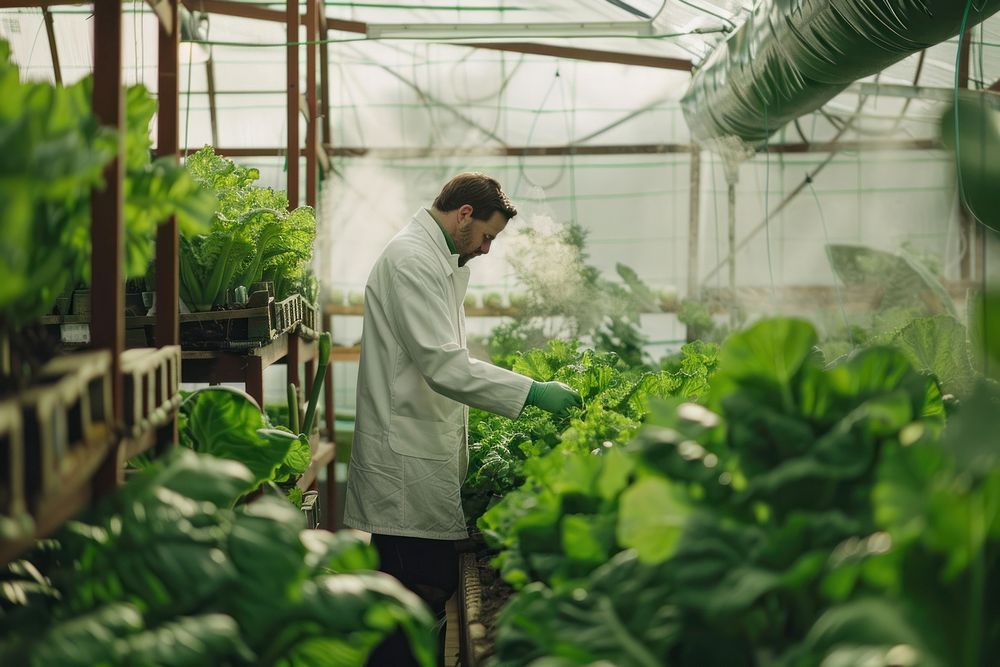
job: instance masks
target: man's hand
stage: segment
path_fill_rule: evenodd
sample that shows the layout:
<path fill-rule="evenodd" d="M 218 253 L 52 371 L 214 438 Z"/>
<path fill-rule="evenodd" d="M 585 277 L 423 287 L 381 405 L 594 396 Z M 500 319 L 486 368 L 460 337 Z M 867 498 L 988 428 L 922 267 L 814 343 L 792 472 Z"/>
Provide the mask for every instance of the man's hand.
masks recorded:
<path fill-rule="evenodd" d="M 536 382 L 532 384 L 527 397 L 527 404 L 533 405 L 556 415 L 564 415 L 570 407 L 582 406 L 583 402 L 579 394 L 569 386 L 561 382 Z"/>

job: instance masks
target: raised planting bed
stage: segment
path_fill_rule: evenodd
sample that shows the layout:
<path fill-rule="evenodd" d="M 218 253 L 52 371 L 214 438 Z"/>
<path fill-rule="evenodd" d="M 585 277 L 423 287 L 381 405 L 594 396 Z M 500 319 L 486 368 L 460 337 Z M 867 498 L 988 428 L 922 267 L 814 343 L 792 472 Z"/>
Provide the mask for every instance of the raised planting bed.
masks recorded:
<path fill-rule="evenodd" d="M 37 509 L 42 498 L 65 490 L 79 479 L 79 471 L 102 457 L 113 435 L 111 409 L 111 353 L 102 350 L 55 357 L 42 369 L 38 383 L 19 396 L 24 428 L 26 479 L 29 505 Z"/>
<path fill-rule="evenodd" d="M 33 385 L 0 403 L 0 449 L 4 458 L 0 482 L 4 486 L 0 542 L 0 563 L 6 562 L 31 546 L 35 538 L 47 535 L 89 503 L 92 495 L 92 477 L 108 454 L 115 436 L 111 422 L 111 357 L 109 351 L 93 351 L 55 357 L 41 368 Z"/>
<path fill-rule="evenodd" d="M 162 441 L 172 438 L 173 416 L 180 404 L 179 384 L 180 378 L 181 346 L 166 346 L 161 348 L 139 348 L 127 350 L 122 355 L 121 364 L 124 382 L 124 432 L 127 459 Z M 169 427 L 171 433 L 157 433 Z"/>
<path fill-rule="evenodd" d="M 0 539 L 20 538 L 33 528 L 28 512 L 24 484 L 24 445 L 22 416 L 19 404 L 14 399 L 0 400 Z"/>
<path fill-rule="evenodd" d="M 459 611 L 461 627 L 460 639 L 462 663 L 463 667 L 475 667 L 482 664 L 492 654 L 495 643 L 496 619 L 501 609 L 513 594 L 513 589 L 501 579 L 499 573 L 490 563 L 496 553 L 482 550 L 461 554 L 459 565 L 460 572 L 459 591 L 460 604 Z"/>
<path fill-rule="evenodd" d="M 299 325 L 299 332 L 302 336 L 311 340 L 319 338 L 319 332 L 323 331 L 322 312 L 318 304 L 310 302 L 304 297 L 300 295 L 301 321 Z"/>
<path fill-rule="evenodd" d="M 262 346 L 272 341 L 282 334 L 296 329 L 302 320 L 302 302 L 300 296 L 296 294 L 277 302 L 267 289 L 261 289 L 251 293 L 245 307 L 180 314 L 181 344 L 186 349 L 247 349 Z"/>

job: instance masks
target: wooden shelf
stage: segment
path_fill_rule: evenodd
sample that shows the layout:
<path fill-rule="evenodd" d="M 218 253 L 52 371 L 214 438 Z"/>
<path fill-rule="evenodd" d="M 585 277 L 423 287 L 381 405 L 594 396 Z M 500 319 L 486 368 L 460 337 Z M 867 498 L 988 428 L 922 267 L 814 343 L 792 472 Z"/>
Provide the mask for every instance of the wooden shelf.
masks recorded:
<path fill-rule="evenodd" d="M 360 354 L 361 350 L 360 346 L 333 346 L 331 349 L 331 356 L 330 354 L 331 363 L 333 362 L 356 361 L 360 359 Z"/>
<path fill-rule="evenodd" d="M 521 309 L 513 307 L 490 308 L 486 307 L 470 307 L 466 306 L 464 310 L 467 317 L 515 317 L 521 314 Z M 363 306 L 357 305 L 326 304 L 323 308 L 324 315 L 328 318 L 332 316 L 361 316 L 364 312 Z M 644 314 L 652 314 L 673 313 L 677 311 L 677 305 L 672 305 L 658 310 L 644 312 Z"/>
<path fill-rule="evenodd" d="M 111 433 L 104 429 L 104 439 L 78 452 L 72 467 L 61 481 L 59 488 L 54 492 L 38 497 L 30 514 L 34 521 L 34 530 L 18 538 L 10 540 L 0 540 L 0 563 L 6 563 L 17 558 L 34 546 L 36 540 L 49 536 L 58 530 L 63 524 L 88 506 L 94 497 L 92 478 L 110 452 L 113 443 Z"/>

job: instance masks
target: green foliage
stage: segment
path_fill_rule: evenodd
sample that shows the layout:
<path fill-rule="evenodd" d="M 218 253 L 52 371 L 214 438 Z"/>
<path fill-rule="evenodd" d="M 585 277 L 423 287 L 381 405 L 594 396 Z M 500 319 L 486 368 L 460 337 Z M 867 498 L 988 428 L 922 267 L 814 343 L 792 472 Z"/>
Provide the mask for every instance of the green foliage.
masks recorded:
<path fill-rule="evenodd" d="M 289 212 L 287 194 L 253 185 L 259 177 L 258 170 L 239 166 L 230 160 L 216 154 L 207 146 L 188 158 L 185 165 L 194 178 L 218 198 L 218 211 L 207 234 L 184 234 L 181 239 L 181 295 L 187 305 L 194 310 L 203 311 L 224 305 L 228 291 L 238 286 L 249 286 L 262 280 L 274 281 L 276 298 L 283 299 L 306 279 L 306 267 L 311 257 L 316 229 L 314 211 L 309 207 L 301 207 Z"/>
<path fill-rule="evenodd" d="M 495 327 L 490 333 L 487 344 L 490 359 L 494 364 L 504 368 L 511 369 L 519 354 L 527 350 L 543 347 L 548 339 L 541 328 L 534 326 L 518 317 Z"/>
<path fill-rule="evenodd" d="M 285 502 L 266 497 L 253 504 L 233 509 L 233 503 L 254 478 L 246 466 L 180 449 L 129 482 L 82 518 L 67 524 L 57 537 L 57 548 L 35 553 L 11 567 L 8 577 L 30 570 L 52 591 L 49 595 L 34 594 L 0 605 L 0 663 L 23 665 L 280 665 L 303 664 L 301 654 L 313 642 L 322 641 L 339 648 L 330 659 L 307 664 L 361 666 L 369 650 L 397 625 L 405 630 L 422 665 L 432 665 L 435 648 L 432 617 L 416 596 L 387 576 L 371 571 L 377 559 L 369 545 L 323 531 L 299 530 L 300 514 Z"/>
<path fill-rule="evenodd" d="M 17 329 L 50 311 L 58 295 L 89 279 L 91 248 L 90 221 L 90 190 L 103 182 L 102 170 L 115 155 L 116 133 L 100 126 L 91 109 L 92 81 L 89 77 L 67 87 L 20 81 L 18 69 L 9 59 L 9 46 L 0 40 L 0 167 L 0 209 L 5 249 L 0 254 L 0 318 L 5 328 Z M 126 91 L 124 214 L 126 238 L 126 276 L 144 276 L 151 261 L 157 224 L 174 213 L 186 229 L 197 229 L 211 214 L 215 202 L 180 167 L 167 160 L 150 161 L 149 123 L 156 110 L 155 100 L 143 86 L 134 86 Z"/>
<path fill-rule="evenodd" d="M 284 482 L 308 469 L 311 458 L 308 441 L 302 442 L 298 436 L 283 430 L 271 428 L 271 424 L 252 398 L 244 392 L 227 387 L 207 387 L 191 393 L 182 404 L 178 419 L 179 438 L 181 445 L 202 453 L 240 462 L 250 470 L 253 476 L 244 492 L 248 492 L 267 482 Z"/>
<path fill-rule="evenodd" d="M 728 338 L 703 404 L 656 404 L 650 422 L 629 445 L 589 455 L 557 451 L 525 466 L 532 493 L 512 492 L 481 520 L 488 538 L 503 550 L 498 560 L 505 576 L 521 589 L 502 614 L 498 627 L 497 664 L 526 664 L 543 655 L 557 656 L 566 665 L 586 665 L 599 660 L 626 665 L 810 665 L 905 664 L 984 666 L 1000 649 L 995 619 L 1000 617 L 1000 458 L 994 445 L 1000 394 L 993 384 L 981 384 L 960 404 L 947 427 L 938 385 L 913 368 L 901 350 L 885 347 L 865 349 L 827 369 L 814 349 L 816 334 L 810 325 L 796 320 L 768 320 Z M 640 615 L 628 615 L 644 596 L 653 601 Z"/>
<path fill-rule="evenodd" d="M 971 357 L 975 368 L 988 378 L 1000 381 L 1000 319 L 1000 290 L 993 289 L 984 293 L 980 292 L 971 293 L 967 302 L 967 316 Z"/>
<path fill-rule="evenodd" d="M 567 383 L 581 394 L 586 406 L 565 418 L 558 418 L 534 407 L 527 407 L 516 421 L 475 410 L 470 410 L 470 458 L 469 473 L 463 489 L 463 499 L 467 519 L 473 523 L 495 499 L 517 488 L 525 481 L 524 464 L 526 460 L 544 455 L 560 444 L 563 450 L 587 452 L 605 442 L 624 442 L 635 432 L 647 411 L 649 397 L 696 396 L 706 389 L 707 365 L 697 366 L 702 361 L 709 362 L 713 347 L 685 348 L 683 365 L 675 372 L 646 373 L 623 370 L 617 355 L 578 349 L 577 345 L 554 339 L 544 348 L 516 354 L 510 358 L 513 370 L 539 381 L 557 380 Z"/>
<path fill-rule="evenodd" d="M 90 83 L 85 80 L 68 87 L 58 87 L 45 83 L 20 82 L 18 68 L 11 61 L 8 43 L 0 41 L 0 156 L 0 220 L 3 226 L 4 249 L 0 254 L 0 309 L 7 326 L 14 328 L 34 320 L 50 310 L 57 295 L 83 277 L 89 254 L 89 190 L 102 182 L 102 168 L 114 157 L 115 139 L 113 133 L 100 127 L 90 108 Z"/>
<path fill-rule="evenodd" d="M 677 396 L 694 399 L 707 386 L 691 378 L 705 378 L 711 373 L 707 366 L 697 370 L 697 363 L 714 363 L 715 347 L 707 345 L 685 347 L 677 373 L 622 371 L 616 355 L 587 350 L 580 353 L 574 345 L 553 340 L 546 349 L 527 352 L 514 361 L 514 370 L 538 380 L 557 380 L 572 385 L 584 398 L 584 407 L 563 420 L 555 420 L 545 413 L 526 411 L 516 422 L 486 415 L 471 422 L 470 471 L 464 490 L 467 517 L 473 520 L 493 497 L 508 494 L 477 522 L 488 542 L 503 549 L 499 562 L 504 577 L 516 587 L 537 580 L 565 586 L 582 578 L 624 546 L 640 545 L 644 557 L 662 547 L 663 535 L 639 515 L 649 512 L 642 489 L 625 498 L 626 527 L 616 526 L 619 498 L 635 465 L 619 448 L 636 433 L 653 400 Z"/>
<path fill-rule="evenodd" d="M 966 328 L 951 315 L 939 315 L 934 317 L 915 319 L 898 331 L 892 339 L 892 344 L 901 350 L 916 369 L 927 372 L 936 377 L 943 391 L 961 398 L 968 397 L 973 390 L 978 373 L 971 364 Z"/>

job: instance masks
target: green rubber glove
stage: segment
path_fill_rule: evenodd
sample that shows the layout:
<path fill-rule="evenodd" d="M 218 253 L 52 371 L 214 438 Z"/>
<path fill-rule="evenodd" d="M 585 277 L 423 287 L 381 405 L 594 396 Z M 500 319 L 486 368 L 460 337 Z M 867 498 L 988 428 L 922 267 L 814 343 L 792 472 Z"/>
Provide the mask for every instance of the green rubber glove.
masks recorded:
<path fill-rule="evenodd" d="M 535 406 L 554 414 L 561 415 L 566 413 L 570 407 L 581 406 L 583 402 L 581 396 L 573 389 L 564 383 L 555 381 L 547 382 L 539 382 L 535 381 L 531 386 L 527 397 L 526 404 Z"/>

